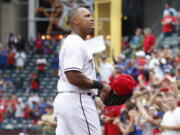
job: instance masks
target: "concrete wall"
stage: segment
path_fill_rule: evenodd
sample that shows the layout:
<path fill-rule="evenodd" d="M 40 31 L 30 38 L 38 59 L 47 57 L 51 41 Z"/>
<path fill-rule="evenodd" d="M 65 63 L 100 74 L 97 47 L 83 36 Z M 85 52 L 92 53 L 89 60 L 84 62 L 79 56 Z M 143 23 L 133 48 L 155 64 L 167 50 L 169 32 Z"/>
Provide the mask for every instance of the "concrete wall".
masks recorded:
<path fill-rule="evenodd" d="M 27 20 L 28 22 L 27 18 L 27 14 L 28 16 L 27 11 L 27 7 L 28 9 L 27 5 L 16 4 L 15 8 L 16 6 L 16 9 L 17 22 L 16 23 L 17 25 L 16 30 L 17 28 L 17 33 L 21 34 L 24 38 L 27 38 L 28 33 L 27 30 L 27 23 L 28 25 Z"/>
<path fill-rule="evenodd" d="M 0 17 L 1 15 L 1 28 L 0 33 L 1 31 L 0 37 L 1 35 L 1 41 L 3 44 L 4 46 L 5 44 L 5 42 L 10 32 L 11 32 L 15 33 L 16 31 L 16 14 L 14 5 L 10 3 L 2 3 L 1 6 Z"/>
<path fill-rule="evenodd" d="M 143 17 L 144 27 L 151 27 L 153 32 L 153 33 L 157 34 L 157 33 L 161 32 L 161 24 L 160 24 L 162 16 L 162 11 L 163 7 L 161 6 L 163 6 L 161 0 L 144 0 L 143 3 L 143 13 L 144 13 Z"/>
<path fill-rule="evenodd" d="M 27 15 L 27 6 L 25 5 L 18 5 L 12 2 L 10 3 L 1 3 L 0 8 L 0 42 L 2 42 L 4 46 L 6 44 L 6 40 L 10 32 L 13 32 L 15 34 L 19 34 L 23 35 L 23 37 L 27 38 L 27 19 L 26 21 Z"/>

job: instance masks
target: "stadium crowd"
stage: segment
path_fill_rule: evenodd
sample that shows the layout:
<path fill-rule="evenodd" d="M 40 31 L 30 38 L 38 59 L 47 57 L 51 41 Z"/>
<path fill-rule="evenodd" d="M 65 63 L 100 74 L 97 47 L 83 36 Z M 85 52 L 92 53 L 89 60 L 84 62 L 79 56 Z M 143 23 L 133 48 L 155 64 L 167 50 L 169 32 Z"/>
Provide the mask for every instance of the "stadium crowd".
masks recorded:
<path fill-rule="evenodd" d="M 137 28 L 134 35 L 129 41 L 127 37 L 125 37 L 122 42 L 123 48 L 122 54 L 119 55 L 118 60 L 113 59 L 115 67 L 113 68 L 112 64 L 108 63 L 104 54 L 101 58 L 99 71 L 101 79 L 101 81 L 111 84 L 112 80 L 117 77 L 121 74 L 128 74 L 134 77 L 137 83 L 132 96 L 125 104 L 118 106 L 106 106 L 103 110 L 100 105 L 99 110 L 102 127 L 104 135 L 121 135 L 119 134 L 128 135 L 176 135 L 180 134 L 180 79 L 180 50 L 178 46 L 171 46 L 168 44 L 165 45 L 157 44 L 156 40 L 156 36 L 151 33 L 151 29 L 147 28 L 143 30 L 141 28 Z M 175 34 L 179 35 L 179 13 L 170 5 L 172 4 L 167 3 L 164 10 L 161 23 L 162 23 L 162 30 L 164 39 L 173 37 L 174 33 Z"/>
<path fill-rule="evenodd" d="M 151 53 L 146 53 L 141 49 L 135 53 L 134 57 L 128 57 L 122 54 L 119 56 L 118 61 L 114 61 L 115 69 L 106 61 L 106 57 L 102 55 L 99 71 L 102 81 L 109 83 L 115 78 L 122 74 L 129 74 L 135 78 L 137 82 L 133 95 L 124 105 L 118 106 L 108 106 L 104 108 L 101 112 L 101 118 L 105 135 L 118 135 L 121 133 L 125 135 L 127 134 L 138 135 L 159 135 L 162 131 L 162 134 L 180 134 L 180 114 L 179 102 L 180 92 L 179 93 L 180 83 L 179 79 L 180 71 L 180 50 L 177 48 L 173 50 L 167 46 L 153 49 Z M 172 123 L 168 122 L 172 120 Z M 134 51 L 133 49 L 130 51 Z"/>
<path fill-rule="evenodd" d="M 30 39 L 29 41 L 25 41 L 20 35 L 16 35 L 11 32 L 7 40 L 7 44 L 3 46 L 2 44 L 0 47 L 0 71 L 1 69 L 0 84 L 0 128 L 4 128 L 2 123 L 12 123 L 15 121 L 16 124 L 21 123 L 23 124 L 23 121 L 29 121 L 30 124 L 42 126 L 43 131 L 46 131 L 42 134 L 53 134 L 55 130 L 54 131 L 56 123 L 53 113 L 52 103 L 52 99 L 46 98 L 41 95 L 45 90 L 41 87 L 41 83 L 43 78 L 48 77 L 52 78 L 53 77 L 57 78 L 58 64 L 59 58 L 58 60 L 58 55 L 57 50 L 59 50 L 59 45 L 62 39 L 53 39 L 55 40 L 45 39 L 39 35 L 36 40 Z M 32 68 L 32 72 L 28 72 L 28 74 L 23 77 L 21 72 L 28 70 L 27 63 L 33 62 L 35 66 L 30 68 Z M 30 60 L 32 55 L 36 55 L 37 56 L 34 62 Z M 18 76 L 13 77 L 12 72 L 17 72 Z M 28 95 L 26 99 L 25 94 Z M 9 70 L 9 73 L 5 72 Z M 26 56 L 31 55 L 28 57 Z M 56 91 L 56 89 L 53 90 Z"/>
<path fill-rule="evenodd" d="M 180 51 L 178 47 L 172 48 L 167 45 L 164 46 L 156 45 L 156 36 L 152 34 L 151 30 L 147 28 L 143 30 L 141 28 L 137 28 L 130 41 L 126 40 L 122 40 L 123 49 L 121 54 L 116 58 L 113 57 L 113 64 L 107 61 L 107 55 L 101 54 L 98 71 L 98 76 L 99 80 L 105 83 L 109 83 L 119 75 L 122 74 L 128 74 L 134 77 L 137 83 L 132 96 L 125 104 L 118 106 L 107 106 L 103 108 L 98 108 L 101 121 L 102 129 L 104 135 L 162 135 L 176 135 L 180 134 L 180 71 Z M 10 123 L 15 119 L 18 123 L 24 120 L 31 120 L 33 124 L 42 126 L 43 134 L 54 134 L 56 123 L 53 113 L 52 102 L 42 97 L 40 92 L 44 90 L 40 88 L 42 77 L 57 77 L 58 65 L 58 54 L 63 38 L 55 39 L 56 38 L 51 39 L 47 36 L 38 35 L 36 40 L 30 39 L 26 42 L 21 35 L 16 35 L 11 32 L 7 40 L 7 45 L 0 45 L 0 67 L 1 73 L 6 70 L 17 71 L 21 71 L 26 70 L 26 63 L 30 58 L 26 57 L 30 52 L 34 55 L 39 55 L 35 62 L 37 69 L 28 75 L 29 79 L 23 84 L 23 78 L 14 78 L 9 74 L 0 75 L 0 92 L 1 96 L 0 103 L 0 129 L 5 121 Z M 175 23 L 179 34 L 179 25 L 178 21 L 174 23 L 174 20 L 179 20 L 179 12 L 177 16 L 174 8 L 166 4 L 162 21 L 164 38 L 172 36 L 174 32 L 174 27 Z M 30 96 L 25 100 L 15 94 L 19 92 L 24 93 L 28 93 Z M 5 97 L 9 90 L 13 88 L 14 92 L 10 97 Z M 50 66 L 51 74 L 47 74 L 46 66 Z M 173 18 L 172 15 L 177 17 L 177 19 L 167 19 L 168 18 Z M 166 20 L 170 20 L 166 24 Z M 47 57 L 52 56 L 51 59 Z"/>

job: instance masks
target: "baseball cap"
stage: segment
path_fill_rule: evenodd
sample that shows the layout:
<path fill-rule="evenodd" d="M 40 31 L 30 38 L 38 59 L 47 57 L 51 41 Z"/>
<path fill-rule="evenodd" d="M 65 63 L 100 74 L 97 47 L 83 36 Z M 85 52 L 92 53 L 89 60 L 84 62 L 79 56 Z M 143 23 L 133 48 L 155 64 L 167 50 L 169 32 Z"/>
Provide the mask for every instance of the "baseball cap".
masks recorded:
<path fill-rule="evenodd" d="M 138 53 L 137 51 L 135 55 L 137 56 L 144 57 L 145 57 L 145 52 L 143 51 L 138 51 Z"/>
<path fill-rule="evenodd" d="M 123 54 L 121 54 L 117 57 L 124 59 L 125 59 L 125 55 Z"/>

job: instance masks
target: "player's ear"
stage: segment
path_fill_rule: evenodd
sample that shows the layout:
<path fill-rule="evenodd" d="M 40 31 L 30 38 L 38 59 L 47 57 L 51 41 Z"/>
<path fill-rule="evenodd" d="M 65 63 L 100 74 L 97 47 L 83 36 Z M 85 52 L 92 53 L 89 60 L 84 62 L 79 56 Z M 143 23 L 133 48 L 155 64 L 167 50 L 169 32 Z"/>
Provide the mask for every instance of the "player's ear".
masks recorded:
<path fill-rule="evenodd" d="M 78 17 L 74 17 L 72 20 L 74 24 L 79 24 L 80 22 L 79 18 Z"/>

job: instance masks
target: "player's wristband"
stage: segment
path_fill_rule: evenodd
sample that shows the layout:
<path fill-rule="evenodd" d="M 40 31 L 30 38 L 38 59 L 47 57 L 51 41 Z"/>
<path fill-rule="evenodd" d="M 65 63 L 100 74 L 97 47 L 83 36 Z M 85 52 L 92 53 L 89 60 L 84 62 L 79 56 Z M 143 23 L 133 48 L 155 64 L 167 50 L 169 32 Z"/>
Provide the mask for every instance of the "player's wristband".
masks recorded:
<path fill-rule="evenodd" d="M 95 88 L 101 90 L 103 87 L 103 83 L 99 82 L 100 81 L 93 80 L 93 87 L 91 88 Z"/>

